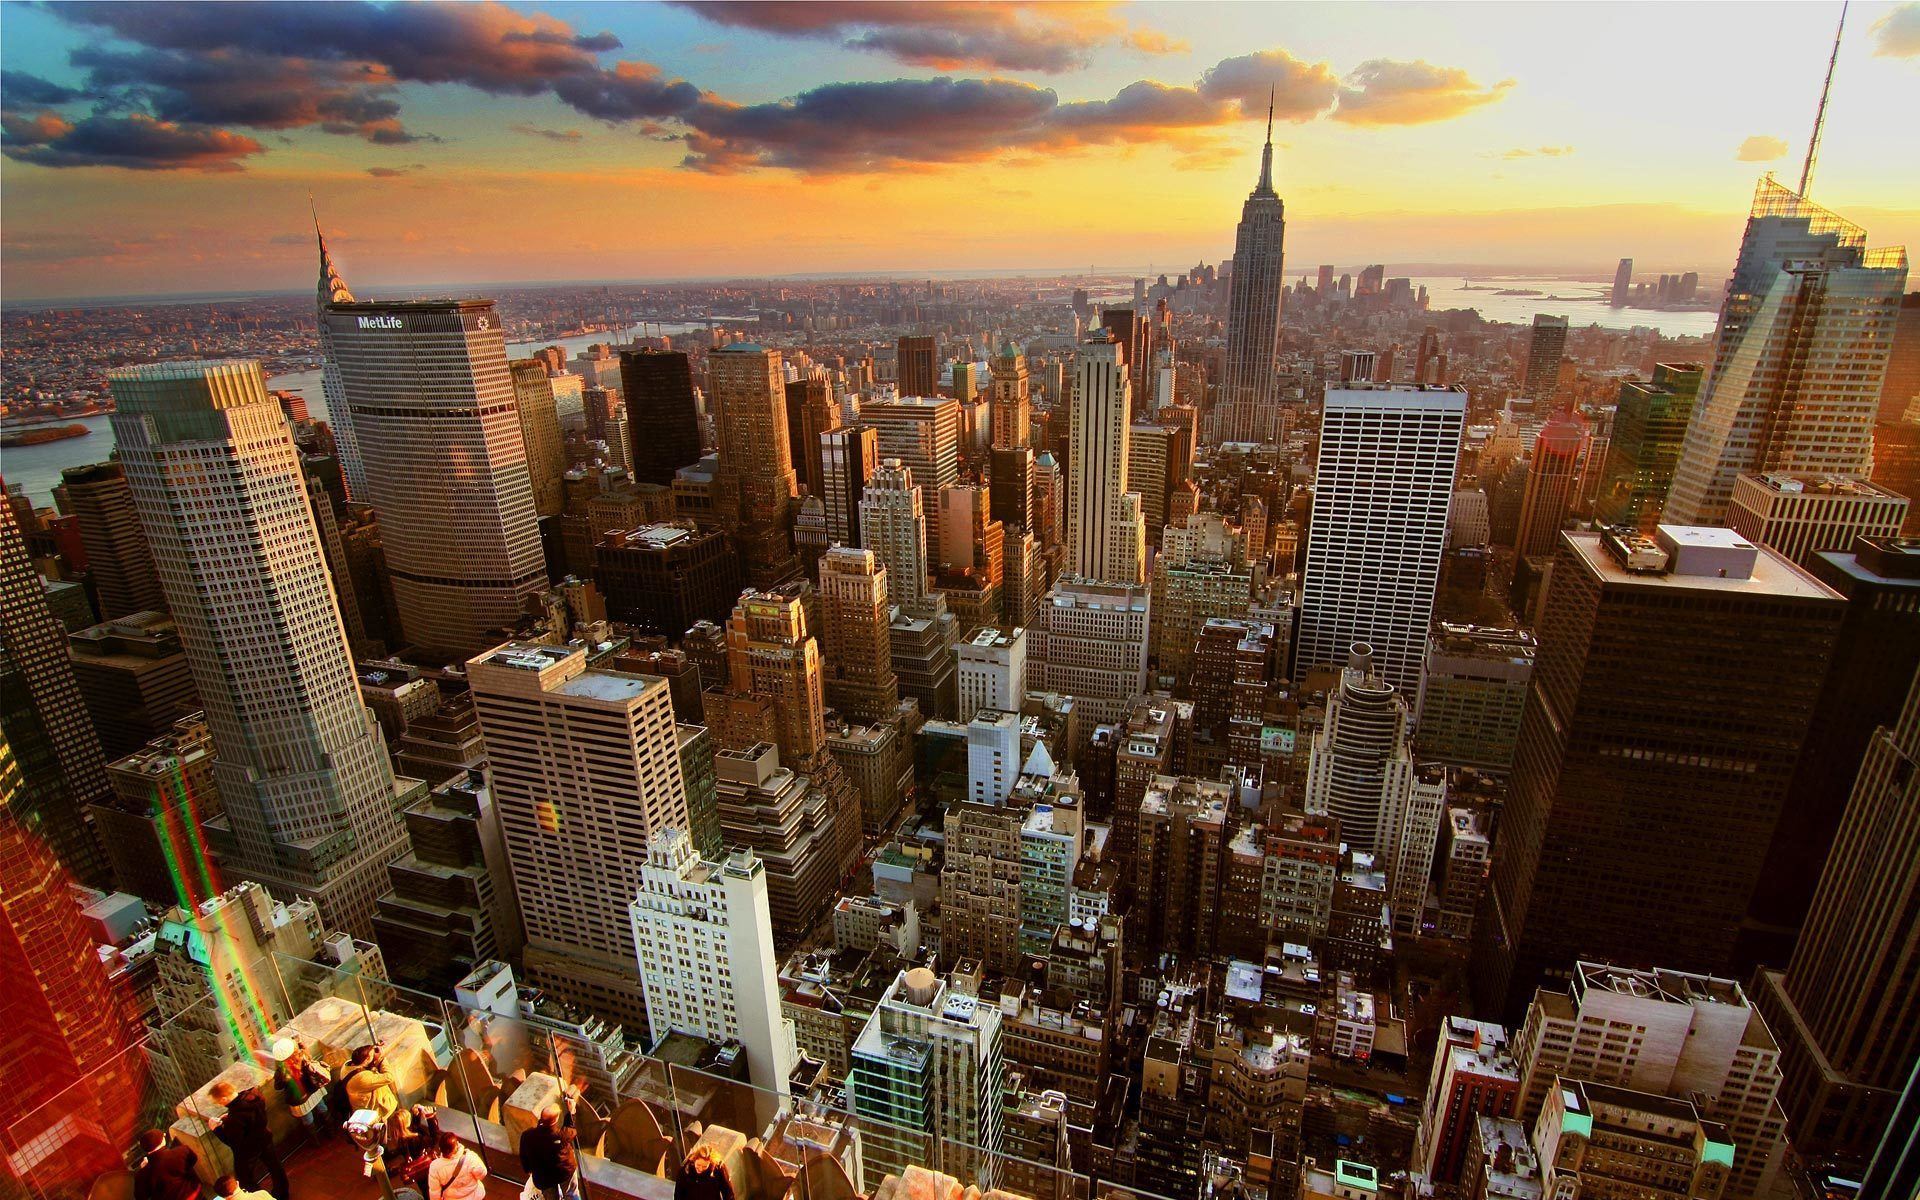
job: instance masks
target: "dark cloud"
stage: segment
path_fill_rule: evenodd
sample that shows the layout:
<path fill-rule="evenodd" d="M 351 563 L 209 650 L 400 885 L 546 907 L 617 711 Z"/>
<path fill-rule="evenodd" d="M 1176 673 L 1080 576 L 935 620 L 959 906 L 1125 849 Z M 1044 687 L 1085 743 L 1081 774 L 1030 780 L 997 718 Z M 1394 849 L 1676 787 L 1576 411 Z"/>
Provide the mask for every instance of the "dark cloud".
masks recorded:
<path fill-rule="evenodd" d="M 365 169 L 368 175 L 377 178 L 396 178 L 426 170 L 426 163 L 415 163 L 399 167 L 389 166 L 372 166 Z"/>
<path fill-rule="evenodd" d="M 317 127 L 329 133 L 359 137 L 378 144 L 401 144 L 422 139 L 400 125 L 398 103 L 391 95 L 392 80 L 381 68 L 372 65 L 286 57 L 267 70 L 255 56 L 226 48 L 193 53 L 162 49 L 113 50 L 94 46 L 73 51 L 70 61 L 87 72 L 89 89 L 96 99 L 126 107 L 138 106 L 161 120 L 198 125 L 237 125 L 272 130 Z"/>
<path fill-rule="evenodd" d="M 1123 88 L 1110 100 L 1061 104 L 1049 119 L 1043 141 L 1138 141 L 1177 131 L 1214 127 L 1235 119 L 1240 115 L 1229 101 L 1209 97 L 1196 88 L 1166 85 L 1153 81 L 1138 81 Z"/>
<path fill-rule="evenodd" d="M 0 72 L 0 105 L 8 109 L 63 104 L 84 98 L 83 93 L 24 71 L 6 70 Z"/>
<path fill-rule="evenodd" d="M 1084 67 L 1101 47 L 1118 44 L 1143 53 L 1162 54 L 1185 48 L 1184 44 L 1156 30 L 1130 28 L 1109 0 L 1081 3 L 1006 4 L 948 0 L 813 0 L 807 4 L 760 0 L 675 0 L 679 5 L 719 24 L 785 36 L 836 40 L 848 48 L 884 54 L 906 64 L 951 71 L 966 68 L 1056 73 Z"/>
<path fill-rule="evenodd" d="M 137 113 L 125 116 L 93 115 L 72 123 L 44 114 L 31 120 L 10 116 L 0 119 L 0 152 L 17 161 L 55 168 L 102 166 L 139 170 L 195 170 L 212 172 L 241 170 L 243 158 L 263 152 L 264 147 L 255 139 L 227 130 L 185 127 Z"/>
<path fill-rule="evenodd" d="M 743 106 L 708 100 L 684 117 L 690 128 L 686 166 L 709 171 L 730 171 L 752 166 L 778 166 L 820 173 L 873 171 L 914 164 L 977 161 L 1029 142 L 1059 104 L 1054 91 L 1015 81 L 938 78 L 867 83 L 837 83 L 810 90 L 789 101 Z"/>
<path fill-rule="evenodd" d="M 498 3 L 426 4 L 376 4 L 353 0 L 314 4 L 260 2 L 148 4 L 117 1 L 100 3 L 57 3 L 53 10 L 70 23 L 95 27 L 144 46 L 197 53 L 218 50 L 346 63 L 378 64 L 392 80 L 427 83 L 463 83 L 488 92 L 527 95 L 545 92 L 556 77 L 597 71 L 596 53 L 619 44 L 609 34 L 581 35 L 566 23 L 544 15 L 524 15 Z"/>
<path fill-rule="evenodd" d="M 1271 96 L 1277 120 L 1300 123 L 1324 115 L 1334 104 L 1339 92 L 1339 79 L 1328 63 L 1305 64 L 1279 48 L 1224 59 L 1203 74 L 1197 90 L 1213 99 L 1238 101 L 1244 116 L 1255 117 L 1265 113 Z"/>
<path fill-rule="evenodd" d="M 563 77 L 554 81 L 553 90 L 557 97 L 585 115 L 612 122 L 640 119 L 677 117 L 701 101 L 701 90 L 684 80 L 667 78 L 650 64 L 625 60 L 611 69 Z"/>
<path fill-rule="evenodd" d="M 580 142 L 584 136 L 583 131 L 576 129 L 554 129 L 535 126 L 529 123 L 512 123 L 507 127 L 512 131 L 528 136 L 559 142 Z"/>
<path fill-rule="evenodd" d="M 1415 125 L 1451 119 L 1500 99 L 1515 81 L 1509 79 L 1486 88 L 1474 81 L 1464 69 L 1438 66 L 1419 60 L 1410 62 L 1382 59 L 1366 60 L 1347 75 L 1339 91 L 1338 104 L 1332 114 L 1334 120 L 1361 125 Z"/>

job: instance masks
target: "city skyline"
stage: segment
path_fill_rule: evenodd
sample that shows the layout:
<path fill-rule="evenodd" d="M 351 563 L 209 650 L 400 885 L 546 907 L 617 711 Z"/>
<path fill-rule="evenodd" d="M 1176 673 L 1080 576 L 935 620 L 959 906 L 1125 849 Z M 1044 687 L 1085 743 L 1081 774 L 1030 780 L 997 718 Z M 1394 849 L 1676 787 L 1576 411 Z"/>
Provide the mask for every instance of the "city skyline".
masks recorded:
<path fill-rule="evenodd" d="M 1622 86 L 1645 47 L 1644 29 L 1571 10 L 1502 10 L 1499 21 L 1456 21 L 1460 7 L 1404 6 L 1379 23 L 1337 5 L 1234 9 L 1233 22 L 1210 20 L 1201 6 L 823 8 L 805 22 L 723 6 L 327 7 L 328 20 L 237 22 L 204 8 L 173 32 L 127 8 L 39 9 L 7 4 L 5 66 L 6 291 L 10 299 L 243 291 L 303 285 L 298 223 L 312 189 L 359 286 L 370 290 L 560 279 L 692 279 L 775 273 L 1061 269 L 1083 262 L 1177 269 L 1230 252 L 1226 215 L 1244 195 L 1245 162 L 1277 89 L 1276 184 L 1290 207 L 1294 264 L 1392 260 L 1604 272 L 1624 252 L 1649 269 L 1724 268 L 1757 170 L 1796 179 L 1825 65 L 1818 51 L 1782 55 L 1778 47 L 1826 45 L 1838 10 L 1824 5 L 1768 5 L 1764 21 L 1727 20 L 1724 6 L 1669 6 L 1660 41 L 1697 47 L 1670 88 Z M 1896 154 L 1875 114 L 1896 111 L 1915 82 L 1920 5 L 1857 5 L 1848 21 L 1814 195 L 1897 244 L 1920 242 L 1920 155 Z M 1089 180 L 1133 187 L 1153 213 L 1154 238 L 1143 246 L 1128 209 L 1083 204 Z M 446 237 L 418 215 L 441 203 L 462 206 L 458 236 Z M 1773 63 L 1768 88 L 1751 86 L 1756 55 Z M 1689 101 L 1687 122 L 1669 121 L 1671 104 Z M 272 95 L 251 79 L 278 72 Z M 418 54 L 386 43 L 417 37 Z"/>

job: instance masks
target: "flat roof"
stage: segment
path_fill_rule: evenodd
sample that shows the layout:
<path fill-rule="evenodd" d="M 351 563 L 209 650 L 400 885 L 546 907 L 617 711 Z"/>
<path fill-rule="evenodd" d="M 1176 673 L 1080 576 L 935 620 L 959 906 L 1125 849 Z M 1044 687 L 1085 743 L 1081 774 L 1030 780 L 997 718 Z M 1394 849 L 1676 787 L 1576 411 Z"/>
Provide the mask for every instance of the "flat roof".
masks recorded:
<path fill-rule="evenodd" d="M 1562 535 L 1593 574 L 1605 584 L 1636 588 L 1728 593 L 1816 601 L 1841 601 L 1845 598 L 1764 546 L 1760 548 L 1749 579 L 1699 575 L 1637 573 L 1628 571 L 1603 548 L 1599 533 L 1565 531 Z M 1694 527 L 1665 527 L 1679 545 L 1731 549 L 1752 544 L 1731 530 Z"/>

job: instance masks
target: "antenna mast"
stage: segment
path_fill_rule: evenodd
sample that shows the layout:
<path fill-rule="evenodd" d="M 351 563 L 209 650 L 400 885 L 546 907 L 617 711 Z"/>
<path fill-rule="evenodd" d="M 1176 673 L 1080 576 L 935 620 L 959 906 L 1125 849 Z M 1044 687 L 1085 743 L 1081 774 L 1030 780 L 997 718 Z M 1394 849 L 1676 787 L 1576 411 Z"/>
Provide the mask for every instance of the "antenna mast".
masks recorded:
<path fill-rule="evenodd" d="M 1836 65 L 1848 4 L 1843 0 L 1842 10 L 1814 124 L 1800 182 L 1799 193 L 1803 198 L 1807 195 L 1816 161 L 1823 130 L 1825 114 Z"/>

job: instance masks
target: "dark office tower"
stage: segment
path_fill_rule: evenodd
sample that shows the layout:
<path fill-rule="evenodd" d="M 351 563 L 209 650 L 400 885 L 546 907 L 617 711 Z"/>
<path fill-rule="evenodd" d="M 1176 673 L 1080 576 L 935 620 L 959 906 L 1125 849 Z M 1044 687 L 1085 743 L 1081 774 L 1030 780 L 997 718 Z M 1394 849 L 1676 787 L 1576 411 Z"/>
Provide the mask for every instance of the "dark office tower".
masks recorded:
<path fill-rule="evenodd" d="M 386 557 L 407 640 L 424 653 L 441 658 L 463 658 L 493 643 L 495 630 L 518 621 L 526 599 L 547 587 L 546 570 L 525 447 L 499 318 L 490 300 L 441 300 L 389 303 L 334 303 L 324 315 L 366 474 L 366 499 L 379 513 Z"/>
<path fill-rule="evenodd" d="M 1143 343 L 1148 335 L 1148 324 L 1143 314 L 1133 307 L 1108 307 L 1101 311 L 1102 326 L 1119 346 L 1127 368 L 1130 387 L 1134 396 L 1144 406 L 1150 393 L 1145 384 L 1146 363 L 1141 360 L 1150 357 L 1144 350 Z"/>
<path fill-rule="evenodd" d="M 1587 424 L 1579 417 L 1559 412 L 1547 421 L 1537 436 L 1528 468 L 1521 506 L 1516 546 L 1517 558 L 1550 555 L 1557 546 L 1558 534 L 1571 508 L 1587 442 Z"/>
<path fill-rule="evenodd" d="M 1555 397 L 1565 352 L 1568 326 L 1567 317 L 1538 313 L 1534 319 L 1522 393 L 1538 409 L 1544 409 Z"/>
<path fill-rule="evenodd" d="M 1283 292 L 1284 207 L 1272 184 L 1271 112 L 1258 183 L 1244 205 L 1236 235 L 1228 310 L 1225 371 L 1214 405 L 1222 414 L 1219 427 L 1221 441 L 1266 441 L 1278 436 L 1279 407 L 1274 394 Z"/>
<path fill-rule="evenodd" d="M 716 513 L 722 526 L 734 536 L 750 586 L 764 590 L 801 576 L 803 568 L 793 549 L 791 502 L 797 493 L 797 482 L 792 465 L 780 352 L 745 342 L 728 344 L 709 355 L 710 396 L 716 415 L 720 459 L 713 481 Z"/>
<path fill-rule="evenodd" d="M 1916 669 L 1920 669 L 1920 541 L 1862 537 L 1849 552 L 1823 551 L 1813 555 L 1807 567 L 1813 576 L 1847 598 L 1847 605 L 1764 874 L 1768 886 L 1756 891 L 1739 965 L 1784 963 L 1805 920 L 1856 775 L 1878 731 L 1897 724 Z"/>
<path fill-rule="evenodd" d="M 0 732 L 0 968 L 7 985 L 0 993 L 0 1053 L 7 1064 L 7 1086 L 0 1090 L 0 1119 L 12 1168 L 49 1185 L 48 1194 L 66 1194 L 65 1184 L 125 1168 L 124 1153 L 136 1129 L 145 1079 L 145 1055 L 130 1051 L 138 1029 L 137 1016 L 111 983 L 93 937 L 78 911 L 62 863 L 17 813 L 17 796 L 25 783 L 6 736 Z"/>
<path fill-rule="evenodd" d="M 542 518 L 558 516 L 564 508 L 563 480 L 568 464 L 552 384 L 544 363 L 536 359 L 516 359 L 509 362 L 521 432 L 527 456 L 530 481 L 537 515 Z"/>
<path fill-rule="evenodd" d="M 671 486 L 678 469 L 697 463 L 701 456 L 701 437 L 690 362 L 686 353 L 646 349 L 620 352 L 620 372 L 631 440 L 629 464 L 634 482 Z"/>
<path fill-rule="evenodd" d="M 1896 721 L 1877 730 L 1866 752 L 1804 928 L 1785 972 L 1761 970 L 1755 981 L 1756 1003 L 1781 1046 L 1781 1096 L 1796 1151 L 1815 1159 L 1831 1155 L 1865 1159 L 1893 1113 L 1901 1087 L 1920 1061 L 1920 950 L 1920 773 L 1912 769 L 1920 753 L 1920 676 L 1916 676 Z"/>
<path fill-rule="evenodd" d="M 871 550 L 834 546 L 822 558 L 819 585 L 825 698 L 844 718 L 864 723 L 878 723 L 898 715 L 899 689 L 892 665 L 891 610 L 886 568 Z"/>
<path fill-rule="evenodd" d="M 1623 257 L 1619 262 L 1613 282 L 1610 298 L 1610 306 L 1617 308 L 1626 306 L 1631 292 L 1631 283 L 1633 271 L 1633 259 Z"/>
<path fill-rule="evenodd" d="M 821 435 L 840 426 L 840 414 L 831 383 L 823 378 L 807 378 L 786 383 L 785 390 L 790 450 L 797 479 L 810 497 L 823 495 L 824 478 Z"/>
<path fill-rule="evenodd" d="M 1518 1017 L 1541 982 L 1565 979 L 1579 958 L 1717 974 L 1727 967 L 1765 861 L 1844 610 L 1842 597 L 1775 555 L 1722 528 L 1661 526 L 1654 537 L 1562 532 L 1539 635 L 1540 646 L 1495 857 L 1492 919 L 1475 924 L 1484 952 L 1477 981 L 1484 1011 Z"/>
<path fill-rule="evenodd" d="M 1649 533 L 1657 520 L 1671 482 L 1704 370 L 1700 363 L 1656 364 L 1651 381 L 1628 381 L 1621 384 L 1596 506 L 1596 517 L 1603 525 L 1624 525 Z"/>
<path fill-rule="evenodd" d="M 990 470 L 989 483 L 991 520 L 1002 522 L 1009 527 L 1030 528 L 1032 517 L 1034 478 L 1034 452 L 1028 446 L 1010 448 L 995 448 L 990 453 Z"/>
<path fill-rule="evenodd" d="M 1920 400 L 1920 291 L 1906 293 L 1902 298 L 1891 350 L 1881 388 L 1878 416 L 1879 422 L 1893 422 L 1901 420 L 1916 400 Z"/>
<path fill-rule="evenodd" d="M 392 769 L 378 725 L 363 701 L 286 422 L 265 392 L 257 363 L 197 361 L 116 368 L 108 376 L 117 405 L 113 428 L 218 752 L 216 775 L 226 814 L 222 835 L 233 847 L 221 860 L 229 876 L 261 883 L 277 895 L 313 899 L 328 927 L 368 936 L 376 897 L 386 888 L 386 865 L 404 845 Z M 376 490 L 387 461 L 370 422 L 362 428 Z M 509 403 L 500 415 L 518 453 L 518 430 Z"/>
<path fill-rule="evenodd" d="M 204 719 L 197 713 L 177 721 L 172 728 L 129 755 L 110 763 L 107 768 L 113 791 L 111 797 L 89 810 L 111 865 L 115 888 L 145 899 L 160 912 L 182 901 L 175 878 L 177 848 L 200 836 L 205 823 L 219 818 L 223 811 L 213 777 L 214 747 Z"/>
<path fill-rule="evenodd" d="M 177 719 L 201 708 L 175 623 L 162 613 L 144 612 L 76 631 L 67 637 L 73 673 L 101 741 L 103 753 L 116 758 L 132 752 L 171 728 Z"/>
<path fill-rule="evenodd" d="M 66 628 L 49 608 L 41 576 L 34 569 L 11 506 L 0 503 L 0 673 L 6 680 L 0 691 L 0 731 L 14 742 L 24 795 L 34 806 L 43 825 L 27 824 L 47 842 L 72 874 L 90 883 L 103 880 L 106 865 L 95 837 L 82 818 L 84 807 L 109 793 L 104 754 L 68 656 Z"/>
<path fill-rule="evenodd" d="M 1435 384 L 1444 385 L 1445 380 L 1438 378 L 1429 378 L 1430 371 L 1437 366 L 1440 359 L 1438 330 L 1430 325 L 1424 328 L 1418 344 L 1414 376 L 1412 382 L 1416 384 Z"/>
<path fill-rule="evenodd" d="M 897 347 L 897 390 L 901 397 L 930 397 L 938 395 L 939 367 L 935 337 L 928 335 L 908 335 L 899 337 Z"/>
<path fill-rule="evenodd" d="M 1003 342 L 997 356 L 991 363 L 992 395 L 991 422 L 992 446 L 996 450 L 1029 446 L 1030 439 L 1031 408 L 1030 397 L 1030 377 L 1025 357 L 1009 339 Z"/>
<path fill-rule="evenodd" d="M 604 532 L 594 548 L 594 577 L 605 596 L 609 616 L 660 636 L 675 637 L 701 619 L 722 621 L 730 614 L 741 587 L 739 565 L 729 538 L 719 528 L 699 528 L 694 521 L 683 520 Z"/>
<path fill-rule="evenodd" d="M 1867 250 L 1865 231 L 1791 191 L 1768 176 L 1759 185 L 1720 315 L 1709 371 L 1691 421 L 1664 515 L 1666 520 L 1695 524 L 1721 523 L 1739 473 L 1864 474 L 1872 461 L 1873 426 L 1906 278 L 1906 254 L 1900 249 Z"/>
<path fill-rule="evenodd" d="M 870 425 L 854 424 L 827 431 L 819 438 L 823 481 L 821 493 L 825 509 L 829 545 L 861 546 L 860 505 L 866 484 L 879 465 L 878 431 Z"/>
<path fill-rule="evenodd" d="M 88 577 L 93 581 L 99 614 L 104 621 L 142 611 L 164 611 L 165 603 L 150 551 L 140 530 L 132 496 L 119 463 L 110 462 L 67 468 L 62 473 L 62 484 L 70 511 L 78 520 L 81 541 L 86 551 Z"/>

